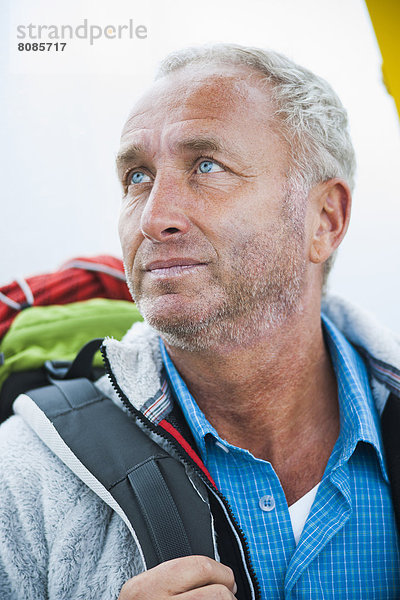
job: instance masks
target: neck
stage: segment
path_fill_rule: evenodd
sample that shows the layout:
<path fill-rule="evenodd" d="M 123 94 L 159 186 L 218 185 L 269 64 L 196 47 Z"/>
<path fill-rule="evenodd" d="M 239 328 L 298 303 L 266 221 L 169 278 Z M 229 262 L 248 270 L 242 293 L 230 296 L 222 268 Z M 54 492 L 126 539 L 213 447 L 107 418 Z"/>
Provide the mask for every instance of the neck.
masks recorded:
<path fill-rule="evenodd" d="M 268 329 L 250 344 L 244 347 L 214 348 L 212 352 L 186 352 L 167 345 L 170 356 L 202 411 L 223 439 L 236 446 L 248 449 L 255 457 L 270 461 L 274 466 L 282 481 L 286 476 L 293 481 L 293 470 L 303 465 L 313 472 L 308 483 L 302 483 L 306 488 L 316 479 L 314 486 L 320 479 L 339 431 L 339 416 L 335 375 L 324 343 L 319 308 L 313 311 L 302 310 L 274 329 Z"/>

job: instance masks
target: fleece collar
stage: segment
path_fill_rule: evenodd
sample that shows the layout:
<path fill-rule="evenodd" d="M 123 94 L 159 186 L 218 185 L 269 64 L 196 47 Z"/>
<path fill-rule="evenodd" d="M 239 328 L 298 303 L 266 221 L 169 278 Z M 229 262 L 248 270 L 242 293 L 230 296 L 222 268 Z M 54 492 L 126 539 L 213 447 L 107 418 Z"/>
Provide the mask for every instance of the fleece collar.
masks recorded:
<path fill-rule="evenodd" d="M 110 338 L 106 338 L 103 345 L 112 372 L 120 388 L 133 407 L 143 413 L 148 419 L 157 424 L 172 410 L 172 401 L 165 376 L 159 344 L 159 335 L 146 323 L 137 321 L 120 341 Z M 121 401 L 113 388 L 107 376 L 104 376 L 98 383 L 102 391 L 122 407 Z"/>
<path fill-rule="evenodd" d="M 120 342 L 112 338 L 107 338 L 103 344 L 112 370 L 121 389 L 134 407 L 144 413 L 150 420 L 157 423 L 169 413 L 172 407 L 172 402 L 166 382 L 158 335 L 147 323 L 136 322 Z M 400 396 L 400 338 L 383 326 L 369 313 L 363 309 L 336 295 L 327 295 L 323 300 L 322 309 L 325 314 L 362 355 L 366 362 L 369 373 L 373 395 L 378 411 L 382 412 L 390 391 Z M 113 398 L 116 403 L 121 404 L 109 381 L 102 377 L 100 384 L 102 391 Z"/>
<path fill-rule="evenodd" d="M 370 377 L 372 390 L 378 411 L 381 415 L 390 391 L 400 397 L 400 337 L 381 325 L 371 313 L 348 301 L 336 295 L 327 295 L 323 300 L 322 309 L 325 314 L 357 349 L 362 355 L 366 362 Z"/>

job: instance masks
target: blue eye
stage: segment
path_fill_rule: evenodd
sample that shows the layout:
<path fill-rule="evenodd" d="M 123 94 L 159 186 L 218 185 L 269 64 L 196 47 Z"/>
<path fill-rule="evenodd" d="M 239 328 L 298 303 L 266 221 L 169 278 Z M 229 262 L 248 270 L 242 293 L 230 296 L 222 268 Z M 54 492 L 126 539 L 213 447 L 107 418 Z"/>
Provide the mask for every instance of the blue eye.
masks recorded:
<path fill-rule="evenodd" d="M 150 176 L 145 173 L 141 171 L 136 171 L 134 172 L 133 172 L 130 178 L 129 184 L 138 184 L 151 181 Z"/>
<path fill-rule="evenodd" d="M 206 173 L 222 171 L 223 170 L 218 164 L 213 161 L 209 160 L 202 160 L 198 166 L 198 170 L 202 173 Z"/>

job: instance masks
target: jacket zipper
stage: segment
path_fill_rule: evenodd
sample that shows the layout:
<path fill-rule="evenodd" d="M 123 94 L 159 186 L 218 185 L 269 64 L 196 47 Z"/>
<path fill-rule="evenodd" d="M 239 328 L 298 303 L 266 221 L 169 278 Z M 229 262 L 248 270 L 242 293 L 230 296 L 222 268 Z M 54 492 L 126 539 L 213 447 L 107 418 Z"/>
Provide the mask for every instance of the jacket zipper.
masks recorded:
<path fill-rule="evenodd" d="M 138 410 L 134 408 L 118 384 L 115 376 L 113 372 L 107 355 L 105 346 L 103 344 L 100 349 L 107 374 L 113 387 L 123 404 L 134 417 L 139 419 L 145 428 L 158 435 L 174 446 L 183 463 L 194 469 L 196 473 L 211 492 L 221 501 L 229 516 L 232 525 L 240 540 L 246 561 L 246 565 L 254 592 L 254 600 L 261 600 L 261 595 L 259 582 L 253 566 L 251 560 L 248 543 L 244 533 L 238 523 L 230 505 L 226 498 L 216 487 L 212 487 L 208 479 L 200 468 L 179 444 L 171 434 L 159 427 L 155 425 Z"/>

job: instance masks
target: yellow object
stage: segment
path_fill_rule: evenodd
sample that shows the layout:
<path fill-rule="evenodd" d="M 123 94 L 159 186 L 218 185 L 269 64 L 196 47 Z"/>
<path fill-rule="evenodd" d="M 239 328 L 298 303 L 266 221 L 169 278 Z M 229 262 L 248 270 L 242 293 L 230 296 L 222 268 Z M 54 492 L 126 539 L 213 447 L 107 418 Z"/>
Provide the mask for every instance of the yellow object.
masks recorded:
<path fill-rule="evenodd" d="M 382 70 L 384 82 L 388 91 L 394 98 L 399 116 L 400 118 L 400 0 L 366 0 L 367 6 L 381 52 L 383 60 Z"/>

